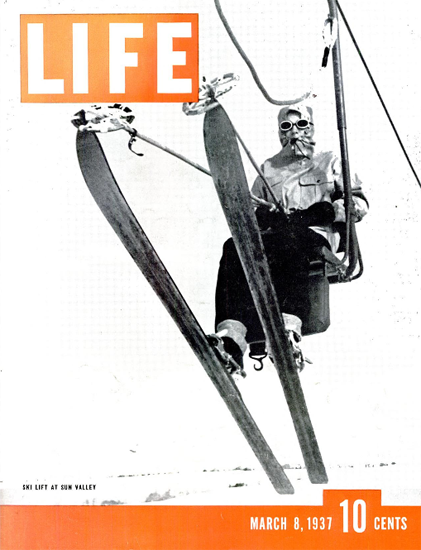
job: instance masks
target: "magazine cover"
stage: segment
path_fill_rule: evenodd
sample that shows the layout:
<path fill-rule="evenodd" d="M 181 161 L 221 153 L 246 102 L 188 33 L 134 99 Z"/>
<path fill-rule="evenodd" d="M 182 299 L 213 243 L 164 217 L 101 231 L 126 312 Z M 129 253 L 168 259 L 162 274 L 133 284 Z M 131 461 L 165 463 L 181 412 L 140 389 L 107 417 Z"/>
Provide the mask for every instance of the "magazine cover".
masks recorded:
<path fill-rule="evenodd" d="M 111 1 L 4 0 L 1 4 L 0 362 L 0 550 L 157 550 L 342 549 L 415 550 L 421 548 L 420 344 L 420 95 L 418 61 L 421 50 L 418 2 L 405 0 L 398 5 L 374 0 L 252 2 L 248 0 L 128 0 L 124 5 Z"/>

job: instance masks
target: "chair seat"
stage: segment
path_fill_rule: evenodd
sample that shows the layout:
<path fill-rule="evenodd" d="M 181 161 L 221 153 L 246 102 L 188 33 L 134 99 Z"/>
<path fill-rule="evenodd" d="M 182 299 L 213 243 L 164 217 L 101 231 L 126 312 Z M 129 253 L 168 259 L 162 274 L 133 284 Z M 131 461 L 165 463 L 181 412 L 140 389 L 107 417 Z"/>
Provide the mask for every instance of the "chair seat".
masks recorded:
<path fill-rule="evenodd" d="M 321 275 L 327 277 L 330 284 L 336 283 L 341 280 L 342 266 L 342 261 L 330 250 L 326 247 L 323 246 L 315 249 L 315 254 L 314 259 L 310 260 L 310 267 L 309 276 L 319 276 Z"/>

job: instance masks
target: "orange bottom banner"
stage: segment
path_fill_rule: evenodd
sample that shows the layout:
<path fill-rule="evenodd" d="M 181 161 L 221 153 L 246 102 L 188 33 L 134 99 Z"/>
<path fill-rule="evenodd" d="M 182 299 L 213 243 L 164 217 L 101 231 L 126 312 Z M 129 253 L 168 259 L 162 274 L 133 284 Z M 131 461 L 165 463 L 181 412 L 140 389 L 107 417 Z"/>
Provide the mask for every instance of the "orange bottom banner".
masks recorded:
<path fill-rule="evenodd" d="M 324 490 L 323 506 L 145 506 L 1 506 L 0 511 L 0 550 L 202 550 L 329 550 L 364 550 L 421 550 L 421 506 L 381 506 L 381 490 Z"/>

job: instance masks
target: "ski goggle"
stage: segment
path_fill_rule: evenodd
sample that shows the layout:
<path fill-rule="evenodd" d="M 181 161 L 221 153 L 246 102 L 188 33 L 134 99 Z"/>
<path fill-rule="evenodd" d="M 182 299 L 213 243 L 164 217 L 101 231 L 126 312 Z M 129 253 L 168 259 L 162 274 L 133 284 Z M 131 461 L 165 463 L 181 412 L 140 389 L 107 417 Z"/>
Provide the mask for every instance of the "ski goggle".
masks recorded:
<path fill-rule="evenodd" d="M 296 122 L 286 121 L 281 122 L 279 126 L 279 127 L 282 132 L 286 132 L 290 131 L 295 125 L 299 130 L 305 130 L 309 128 L 309 127 L 312 123 L 309 121 L 305 119 L 301 119 Z"/>

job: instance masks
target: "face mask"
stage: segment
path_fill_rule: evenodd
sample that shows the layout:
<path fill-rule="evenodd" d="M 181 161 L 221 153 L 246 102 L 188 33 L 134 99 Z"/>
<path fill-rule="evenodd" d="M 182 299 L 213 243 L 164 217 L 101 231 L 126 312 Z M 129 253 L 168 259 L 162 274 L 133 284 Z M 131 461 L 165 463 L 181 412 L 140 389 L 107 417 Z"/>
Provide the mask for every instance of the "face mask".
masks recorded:
<path fill-rule="evenodd" d="M 313 138 L 315 129 L 312 120 L 310 109 L 306 108 L 299 110 L 289 108 L 285 108 L 280 111 L 278 118 L 279 130 L 279 136 L 283 149 L 289 149 L 294 156 L 300 157 L 311 158 L 313 154 L 315 143 Z"/>

